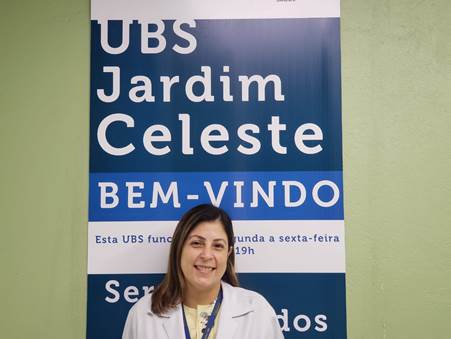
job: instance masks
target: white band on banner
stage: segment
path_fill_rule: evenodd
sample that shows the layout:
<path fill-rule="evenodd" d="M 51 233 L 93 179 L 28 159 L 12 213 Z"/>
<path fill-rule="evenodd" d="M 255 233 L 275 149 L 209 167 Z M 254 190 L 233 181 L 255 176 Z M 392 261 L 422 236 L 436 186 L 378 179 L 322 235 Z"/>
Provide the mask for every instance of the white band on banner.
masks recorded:
<path fill-rule="evenodd" d="M 344 220 L 242 220 L 234 222 L 236 240 L 235 247 L 237 272 L 245 273 L 345 273 L 345 263 Z M 160 273 L 166 272 L 171 237 L 177 221 L 137 221 L 133 222 L 89 222 L 89 245 L 88 274 L 107 274 Z"/>
<path fill-rule="evenodd" d="M 290 18 L 321 18 L 340 17 L 340 0 L 229 0 L 225 1 L 213 0 L 91 0 L 91 20 L 117 20 L 162 19 L 234 19 Z"/>

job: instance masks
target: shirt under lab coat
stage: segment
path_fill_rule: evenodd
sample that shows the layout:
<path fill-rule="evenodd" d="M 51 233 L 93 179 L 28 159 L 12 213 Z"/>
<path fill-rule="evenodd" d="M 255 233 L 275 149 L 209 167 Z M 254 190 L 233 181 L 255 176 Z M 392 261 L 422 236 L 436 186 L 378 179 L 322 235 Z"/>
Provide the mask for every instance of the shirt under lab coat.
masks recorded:
<path fill-rule="evenodd" d="M 263 296 L 255 292 L 241 288 L 232 286 L 222 281 L 223 297 L 218 326 L 217 334 L 215 339 L 282 339 L 284 338 L 275 313 L 273 309 Z M 153 313 L 150 308 L 152 295 L 148 294 L 142 298 L 130 309 L 123 332 L 122 339 L 180 339 L 185 338 L 182 310 L 180 304 L 163 315 L 159 316 Z"/>

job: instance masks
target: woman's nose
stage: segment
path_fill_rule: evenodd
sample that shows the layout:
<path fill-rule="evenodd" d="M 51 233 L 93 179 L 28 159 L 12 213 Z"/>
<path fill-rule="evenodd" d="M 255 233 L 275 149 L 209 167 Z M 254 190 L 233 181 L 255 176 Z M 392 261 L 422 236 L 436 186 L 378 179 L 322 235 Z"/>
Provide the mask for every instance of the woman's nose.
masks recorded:
<path fill-rule="evenodd" d="M 212 251 L 210 247 L 209 246 L 205 246 L 205 248 L 204 246 L 201 253 L 201 257 L 205 259 L 208 259 L 212 257 Z"/>

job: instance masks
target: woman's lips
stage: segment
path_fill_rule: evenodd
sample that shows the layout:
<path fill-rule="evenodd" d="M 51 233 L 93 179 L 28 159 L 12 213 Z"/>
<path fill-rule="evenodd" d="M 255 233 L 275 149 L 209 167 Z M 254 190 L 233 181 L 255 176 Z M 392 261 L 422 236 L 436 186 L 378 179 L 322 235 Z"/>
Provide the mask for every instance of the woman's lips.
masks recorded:
<path fill-rule="evenodd" d="M 217 269 L 215 267 L 203 265 L 194 265 L 195 269 L 201 272 L 206 273 L 213 271 L 215 269 Z"/>

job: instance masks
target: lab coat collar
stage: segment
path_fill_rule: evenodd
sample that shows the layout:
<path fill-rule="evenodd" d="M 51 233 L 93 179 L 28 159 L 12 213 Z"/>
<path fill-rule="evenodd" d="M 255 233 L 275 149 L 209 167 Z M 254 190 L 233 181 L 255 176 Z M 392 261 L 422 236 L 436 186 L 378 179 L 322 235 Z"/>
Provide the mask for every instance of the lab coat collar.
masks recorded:
<path fill-rule="evenodd" d="M 235 332 L 238 326 L 239 318 L 253 311 L 255 306 L 250 303 L 248 298 L 243 298 L 241 294 L 236 292 L 232 286 L 222 281 L 222 286 L 224 298 L 221 306 L 219 320 L 217 339 L 226 339 L 233 338 Z M 184 332 L 182 309 L 182 305 L 180 304 L 171 309 L 166 313 L 160 316 L 164 330 L 167 334 L 168 339 L 180 339 L 180 334 Z M 149 314 L 153 316 L 158 316 L 154 314 L 149 309 Z"/>
<path fill-rule="evenodd" d="M 238 292 L 239 290 L 224 282 L 222 284 L 224 298 L 219 319 L 219 324 L 216 339 L 229 339 L 235 337 L 235 333 L 239 325 L 241 318 L 254 311 L 254 305 L 251 303 L 249 298 L 243 297 L 243 294 Z"/>
<path fill-rule="evenodd" d="M 237 293 L 237 289 L 226 282 L 222 282 L 222 286 L 224 298 L 222 307 L 221 316 L 225 315 L 225 316 L 233 318 L 239 317 L 244 315 L 254 310 L 254 305 L 250 302 L 248 298 L 243 298 L 243 293 Z"/>
<path fill-rule="evenodd" d="M 175 308 L 170 309 L 166 314 L 161 315 L 162 321 L 162 325 L 167 335 L 168 339 L 180 339 L 180 334 L 184 332 L 184 328 L 182 312 L 182 304 L 178 304 Z"/>

